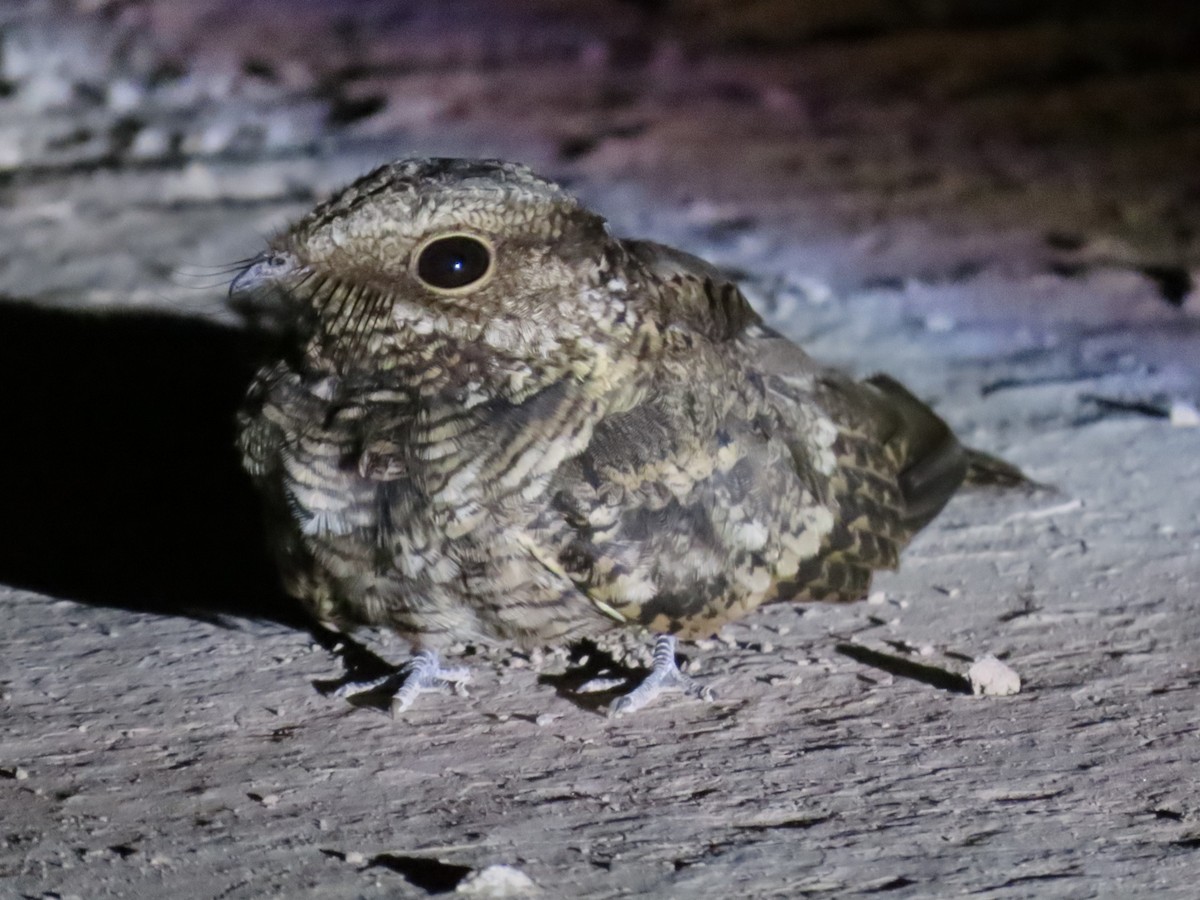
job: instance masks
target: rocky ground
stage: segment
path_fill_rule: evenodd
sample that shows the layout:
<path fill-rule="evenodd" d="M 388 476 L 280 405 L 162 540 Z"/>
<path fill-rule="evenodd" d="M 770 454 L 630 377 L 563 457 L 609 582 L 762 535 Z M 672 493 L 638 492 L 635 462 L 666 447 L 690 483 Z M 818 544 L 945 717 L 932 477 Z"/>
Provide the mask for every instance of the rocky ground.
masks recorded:
<path fill-rule="evenodd" d="M 9 2 L 0 6 L 0 493 L 5 535 L 0 543 L 0 795 L 0 894 L 22 897 L 414 897 L 457 891 L 478 896 L 779 896 L 1192 897 L 1199 849 L 1200 700 L 1200 413 L 1200 21 L 1187 4 L 1153 2 L 1127 20 L 1117 4 L 928 4 L 901 17 L 890 4 L 660 2 L 236 3 L 231 0 Z M 325 193 L 393 156 L 430 154 L 511 156 L 566 181 L 624 232 L 675 244 L 736 272 L 763 314 L 821 358 L 863 374 L 885 369 L 931 400 L 971 443 L 1006 456 L 1059 494 L 959 496 L 862 605 L 771 608 L 684 653 L 720 696 L 713 706 L 681 701 L 612 721 L 579 685 L 609 660 L 603 647 L 530 656 L 477 654 L 471 697 L 425 697 L 402 721 L 328 695 L 342 677 L 404 659 L 405 647 L 381 634 L 348 643 L 303 627 L 260 550 L 253 500 L 231 453 L 232 415 L 260 347 L 223 305 L 228 268 Z M 990 652 L 1021 675 L 1018 695 L 972 697 L 963 673 Z"/>

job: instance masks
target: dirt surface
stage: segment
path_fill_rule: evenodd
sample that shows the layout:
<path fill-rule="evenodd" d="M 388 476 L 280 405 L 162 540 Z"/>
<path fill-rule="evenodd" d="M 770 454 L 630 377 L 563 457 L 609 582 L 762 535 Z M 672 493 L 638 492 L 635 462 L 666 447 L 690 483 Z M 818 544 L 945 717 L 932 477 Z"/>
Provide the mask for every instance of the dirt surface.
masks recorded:
<path fill-rule="evenodd" d="M 1200 290 L 1200 23 L 1187 5 L 1152 3 L 1132 22 L 1099 3 L 1085 17 L 1071 4 L 964 4 L 979 15 L 926 12 L 905 20 L 866 0 L 821 13 L 822 5 L 679 3 L 85 2 L 12 2 L 0 6 L 0 500 L 5 522 L 0 559 L 0 896 L 250 897 L 599 896 L 1193 897 L 1200 850 L 1200 615 Z M 232 414 L 262 348 L 223 306 L 228 268 L 325 193 L 391 157 L 429 154 L 515 157 L 566 181 L 622 231 L 675 244 L 737 273 L 760 311 L 817 356 L 862 374 L 885 369 L 931 400 L 971 444 L 1005 455 L 1058 493 L 960 495 L 861 605 L 772 607 L 685 651 L 694 673 L 719 691 L 717 703 L 666 702 L 614 721 L 581 685 L 605 667 L 635 677 L 598 647 L 526 656 L 476 652 L 470 697 L 424 697 L 403 720 L 329 695 L 341 680 L 406 658 L 400 641 L 368 632 L 349 641 L 305 628 L 262 557 L 253 498 L 231 451 Z M 972 696 L 966 671 L 992 653 L 1021 677 L 1015 696 Z"/>

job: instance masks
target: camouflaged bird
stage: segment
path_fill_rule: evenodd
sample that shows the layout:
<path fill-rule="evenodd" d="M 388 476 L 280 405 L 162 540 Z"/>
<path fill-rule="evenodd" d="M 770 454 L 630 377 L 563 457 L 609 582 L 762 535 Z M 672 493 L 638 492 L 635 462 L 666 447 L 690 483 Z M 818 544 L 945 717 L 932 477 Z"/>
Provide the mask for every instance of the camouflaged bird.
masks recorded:
<path fill-rule="evenodd" d="M 291 227 L 233 281 L 232 296 L 285 311 L 293 336 L 289 353 L 257 376 L 240 421 L 243 463 L 267 499 L 270 531 L 287 589 L 325 621 L 392 627 L 420 651 L 400 675 L 393 710 L 405 709 L 417 694 L 467 677 L 462 669 L 441 669 L 438 653 L 456 642 L 507 642 L 527 649 L 630 626 L 658 634 L 653 671 L 643 684 L 614 704 L 616 712 L 636 709 L 667 688 L 712 697 L 674 665 L 675 638 L 700 638 L 770 601 L 854 600 L 866 594 L 874 569 L 895 567 L 901 547 L 940 511 L 973 467 L 1021 477 L 1005 464 L 964 448 L 930 409 L 885 375 L 859 381 L 822 366 L 762 322 L 734 283 L 700 259 L 655 243 L 613 238 L 602 218 L 523 166 L 494 161 L 429 159 L 396 161 L 360 179 Z"/>

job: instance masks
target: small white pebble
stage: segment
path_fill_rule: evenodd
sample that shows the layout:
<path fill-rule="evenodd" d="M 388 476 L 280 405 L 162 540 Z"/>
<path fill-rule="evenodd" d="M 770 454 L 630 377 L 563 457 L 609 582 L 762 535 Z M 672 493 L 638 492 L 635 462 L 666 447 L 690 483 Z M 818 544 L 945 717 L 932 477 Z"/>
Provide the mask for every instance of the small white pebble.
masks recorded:
<path fill-rule="evenodd" d="M 597 677 L 589 680 L 577 688 L 577 693 L 590 693 L 606 691 L 624 684 L 626 680 L 619 678 L 615 678 Z"/>
<path fill-rule="evenodd" d="M 1022 687 L 1019 675 L 1011 668 L 990 653 L 975 662 L 968 671 L 967 676 L 974 694 L 992 696 L 1010 696 L 1018 693 Z"/>
<path fill-rule="evenodd" d="M 831 286 L 827 283 L 814 278 L 800 277 L 793 278 L 793 284 L 810 304 L 817 305 L 824 305 L 834 298 L 835 294 Z"/>
<path fill-rule="evenodd" d="M 922 657 L 932 657 L 935 653 L 935 648 L 931 645 L 927 644 L 921 646 L 918 650 L 918 655 Z"/>
<path fill-rule="evenodd" d="M 22 781 L 27 780 L 30 776 L 29 771 L 22 767 L 18 766 L 13 770 L 13 776 L 15 780 Z"/>
<path fill-rule="evenodd" d="M 345 854 L 344 859 L 345 862 L 352 865 L 363 865 L 366 861 L 365 855 L 358 851 L 350 851 Z"/>
<path fill-rule="evenodd" d="M 1169 418 L 1170 424 L 1176 427 L 1200 427 L 1200 411 L 1192 404 L 1182 401 L 1173 401 L 1169 409 Z"/>
<path fill-rule="evenodd" d="M 870 605 L 884 605 L 887 601 L 887 594 L 883 591 L 875 591 L 870 594 L 867 599 L 867 603 Z"/>
<path fill-rule="evenodd" d="M 145 96 L 145 89 L 135 81 L 129 78 L 117 78 L 108 84 L 108 103 L 111 109 L 119 113 L 125 113 L 134 111 L 144 104 Z"/>
<path fill-rule="evenodd" d="M 167 131 L 161 128 L 150 127 L 141 129 L 136 135 L 128 151 L 131 156 L 138 158 L 150 158 L 162 156 L 169 152 L 171 143 L 171 136 Z"/>
<path fill-rule="evenodd" d="M 535 724 L 540 727 L 545 727 L 550 725 L 557 719 L 561 717 L 561 714 L 541 713 L 535 719 Z"/>
<path fill-rule="evenodd" d="M 929 332 L 938 334 L 950 332 L 955 328 L 956 324 L 955 320 L 950 316 L 943 313 L 934 313 L 926 318 L 926 327 Z"/>

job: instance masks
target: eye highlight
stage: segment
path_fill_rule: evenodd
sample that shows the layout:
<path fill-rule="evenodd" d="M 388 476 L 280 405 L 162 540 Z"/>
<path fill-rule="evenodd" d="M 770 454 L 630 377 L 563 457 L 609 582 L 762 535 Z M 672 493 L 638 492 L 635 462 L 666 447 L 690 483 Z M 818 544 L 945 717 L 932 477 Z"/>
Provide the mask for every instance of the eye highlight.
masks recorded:
<path fill-rule="evenodd" d="M 440 293 L 464 293 L 479 286 L 493 272 L 494 256 L 491 246 L 478 236 L 462 233 L 455 233 L 435 237 L 425 242 L 415 253 L 413 263 L 414 274 L 426 286 Z"/>

